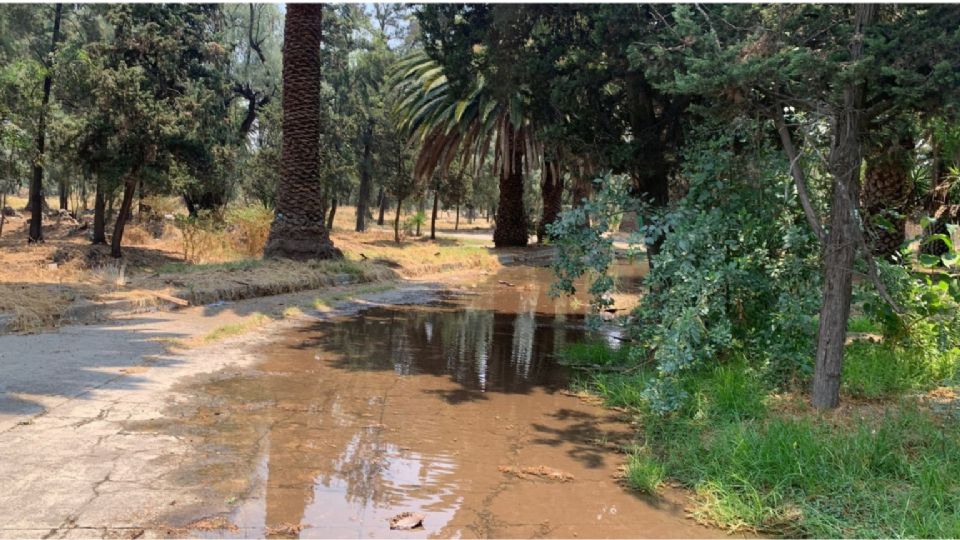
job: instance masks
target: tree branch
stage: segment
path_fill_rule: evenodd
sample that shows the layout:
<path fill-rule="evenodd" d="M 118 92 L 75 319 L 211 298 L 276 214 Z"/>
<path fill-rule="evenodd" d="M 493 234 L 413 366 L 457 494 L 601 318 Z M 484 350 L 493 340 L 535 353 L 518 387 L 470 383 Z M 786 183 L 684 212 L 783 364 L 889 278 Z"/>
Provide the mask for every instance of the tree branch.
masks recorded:
<path fill-rule="evenodd" d="M 773 115 L 773 119 L 778 131 L 782 144 L 790 162 L 790 171 L 795 183 L 800 201 L 809 224 L 820 242 L 824 244 L 825 234 L 813 207 L 807 187 L 805 176 L 799 162 L 800 157 L 785 122 L 782 105 L 777 105 Z"/>

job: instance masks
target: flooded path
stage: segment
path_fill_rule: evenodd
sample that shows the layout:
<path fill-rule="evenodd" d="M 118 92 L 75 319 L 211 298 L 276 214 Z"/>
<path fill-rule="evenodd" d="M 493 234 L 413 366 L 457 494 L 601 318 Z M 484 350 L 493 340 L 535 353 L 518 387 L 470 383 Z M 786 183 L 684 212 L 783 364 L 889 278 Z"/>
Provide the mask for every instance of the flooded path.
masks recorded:
<path fill-rule="evenodd" d="M 584 339 L 581 302 L 547 298 L 550 276 L 546 269 L 518 267 L 505 269 L 479 286 L 444 294 L 441 300 L 427 305 L 370 308 L 352 317 L 327 320 L 290 331 L 255 352 L 263 360 L 250 369 L 231 369 L 196 378 L 179 389 L 191 398 L 168 409 L 166 418 L 131 424 L 128 429 L 163 432 L 190 443 L 196 449 L 178 465 L 175 481 L 186 488 L 207 490 L 207 500 L 223 501 L 200 527 L 195 523 L 188 534 L 213 537 L 404 537 L 717 537 L 717 531 L 700 527 L 684 517 L 679 494 L 669 492 L 657 499 L 630 494 L 614 478 L 625 457 L 615 450 L 631 439 L 631 430 L 615 412 L 589 405 L 564 392 L 568 375 L 553 356 L 564 344 Z M 388 519 L 404 510 L 425 514 L 424 529 L 391 532 Z M 573 476 L 570 481 L 511 475 L 503 469 L 544 466 Z M 170 522 L 190 519 L 196 508 L 169 509 Z"/>

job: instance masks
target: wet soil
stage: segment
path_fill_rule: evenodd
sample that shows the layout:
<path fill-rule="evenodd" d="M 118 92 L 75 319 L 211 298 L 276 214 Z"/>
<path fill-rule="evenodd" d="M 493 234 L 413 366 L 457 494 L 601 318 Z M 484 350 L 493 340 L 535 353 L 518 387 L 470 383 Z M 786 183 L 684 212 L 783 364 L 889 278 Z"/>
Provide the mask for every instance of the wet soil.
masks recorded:
<path fill-rule="evenodd" d="M 372 308 L 353 316 L 319 322 L 287 332 L 256 352 L 264 359 L 252 368 L 227 370 L 193 380 L 180 389 L 192 397 L 169 410 L 166 418 L 130 425 L 130 429 L 165 432 L 190 443 L 195 449 L 179 467 L 174 481 L 188 489 L 206 489 L 207 508 L 170 508 L 167 519 L 177 535 L 216 537 L 592 537 L 716 537 L 718 531 L 697 526 L 683 514 L 684 494 L 668 490 L 654 499 L 627 491 L 615 478 L 625 459 L 618 449 L 631 441 L 632 429 L 619 413 L 587 404 L 564 391 L 568 375 L 553 357 L 564 344 L 584 339 L 583 302 L 548 298 L 549 274 L 545 269 L 518 267 L 503 270 L 476 287 L 465 286 L 428 305 Z M 389 519 L 405 511 L 424 515 L 423 527 L 409 531 L 389 530 Z"/>

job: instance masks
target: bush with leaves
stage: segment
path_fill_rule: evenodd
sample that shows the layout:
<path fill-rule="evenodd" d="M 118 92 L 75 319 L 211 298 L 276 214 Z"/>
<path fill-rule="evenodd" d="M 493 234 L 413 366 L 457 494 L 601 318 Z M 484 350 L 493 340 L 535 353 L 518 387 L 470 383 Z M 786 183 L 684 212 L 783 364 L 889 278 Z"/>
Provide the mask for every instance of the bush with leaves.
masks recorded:
<path fill-rule="evenodd" d="M 612 175 L 599 179 L 595 198 L 580 208 L 566 212 L 551 231 L 559 246 L 555 269 L 559 277 L 557 290 L 572 291 L 573 280 L 590 270 L 595 276 L 590 291 L 597 309 L 610 303 L 606 296 L 613 283 L 607 271 L 613 259 L 612 225 L 624 211 L 638 210 L 645 220 L 629 240 L 633 253 L 663 237 L 659 252 L 652 259 L 652 268 L 644 280 L 649 290 L 627 324 L 630 333 L 640 346 L 633 349 L 648 354 L 658 373 L 644 393 L 652 410 L 663 412 L 678 409 L 687 397 L 682 380 L 690 372 L 730 360 L 738 352 L 775 384 L 783 385 L 804 377 L 811 370 L 818 303 L 819 273 L 816 243 L 804 221 L 789 178 L 782 174 L 787 168 L 776 151 L 761 146 L 746 154 L 736 149 L 745 142 L 736 133 L 704 139 L 688 148 L 684 173 L 690 185 L 687 197 L 662 213 L 653 214 L 642 201 L 630 196 L 628 179 Z M 582 227 L 588 213 L 592 227 Z"/>

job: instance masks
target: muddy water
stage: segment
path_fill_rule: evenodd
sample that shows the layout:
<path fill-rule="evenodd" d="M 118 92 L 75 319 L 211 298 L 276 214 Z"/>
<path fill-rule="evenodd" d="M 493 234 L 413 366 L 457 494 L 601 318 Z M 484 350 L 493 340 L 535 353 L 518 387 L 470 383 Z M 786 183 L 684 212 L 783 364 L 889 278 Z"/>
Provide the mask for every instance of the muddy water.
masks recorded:
<path fill-rule="evenodd" d="M 196 445 L 196 452 L 179 467 L 179 483 L 206 486 L 208 499 L 219 503 L 223 528 L 192 530 L 189 534 L 216 537 L 283 536 L 356 538 L 387 537 L 697 537 L 717 535 L 685 519 L 676 492 L 654 500 L 630 494 L 614 478 L 624 459 L 615 449 L 630 440 L 631 431 L 617 413 L 587 404 L 563 391 L 568 375 L 553 356 L 564 344 L 584 339 L 581 303 L 548 298 L 549 274 L 542 268 L 508 268 L 475 287 L 466 287 L 428 305 L 372 308 L 356 316 L 316 324 L 293 331 L 257 352 L 264 359 L 254 369 L 220 373 L 187 389 L 195 398 L 174 410 L 165 428 Z M 519 477 L 500 471 L 501 467 L 546 466 L 573 476 L 571 481 Z M 404 510 L 425 514 L 423 529 L 391 532 L 387 520 Z M 197 512 L 199 508 L 183 508 L 178 519 Z M 217 505 L 208 505 L 205 516 L 215 513 Z"/>

